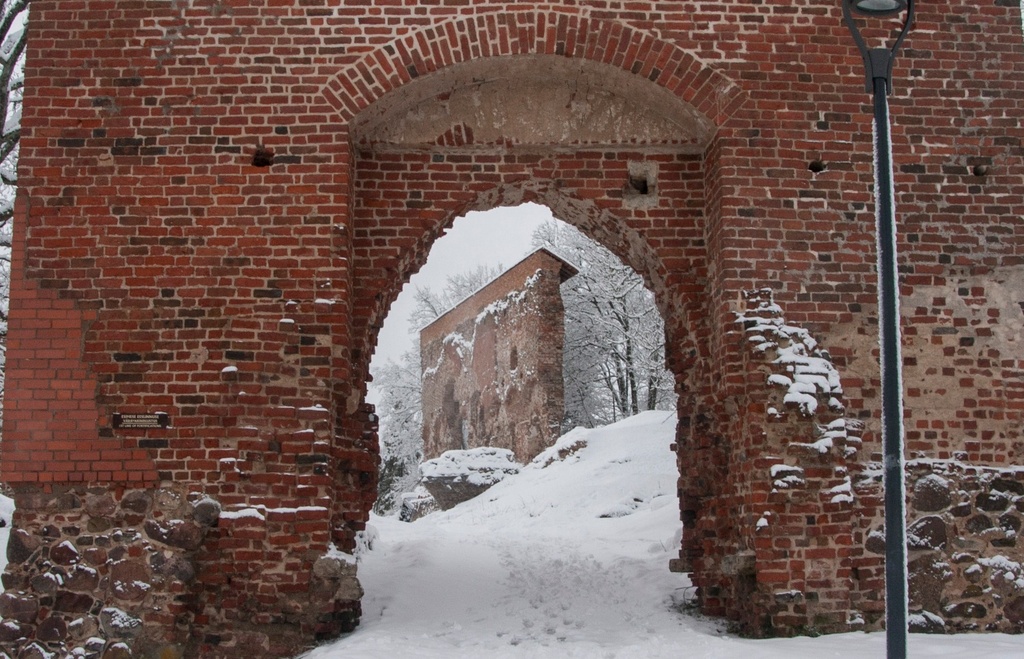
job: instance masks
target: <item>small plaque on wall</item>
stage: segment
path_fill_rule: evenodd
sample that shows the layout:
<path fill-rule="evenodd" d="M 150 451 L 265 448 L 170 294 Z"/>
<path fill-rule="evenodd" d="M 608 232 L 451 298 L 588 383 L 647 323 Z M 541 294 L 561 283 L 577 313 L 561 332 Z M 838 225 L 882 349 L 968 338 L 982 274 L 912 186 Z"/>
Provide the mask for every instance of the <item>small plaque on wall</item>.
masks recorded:
<path fill-rule="evenodd" d="M 169 427 L 169 414 L 162 412 L 158 413 L 132 413 L 128 414 L 118 413 L 114 413 L 112 419 L 114 429 L 161 429 Z"/>

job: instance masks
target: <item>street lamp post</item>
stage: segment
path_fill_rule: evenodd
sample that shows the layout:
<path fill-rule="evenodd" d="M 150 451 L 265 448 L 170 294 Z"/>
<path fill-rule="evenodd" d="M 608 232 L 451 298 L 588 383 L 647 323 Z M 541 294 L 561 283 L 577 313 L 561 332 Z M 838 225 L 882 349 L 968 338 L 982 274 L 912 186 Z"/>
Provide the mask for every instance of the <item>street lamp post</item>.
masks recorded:
<path fill-rule="evenodd" d="M 915 0 L 842 0 L 844 20 L 864 60 L 867 90 L 873 93 L 874 115 L 874 153 L 879 304 L 879 317 L 884 467 L 883 477 L 886 545 L 885 562 L 887 658 L 904 659 L 907 655 L 907 582 L 903 411 L 900 324 L 891 138 L 887 96 L 891 91 L 892 68 L 896 53 L 912 25 Z M 886 17 L 896 15 L 906 10 L 905 24 L 892 48 L 867 48 L 853 17 L 853 13 L 871 17 Z"/>

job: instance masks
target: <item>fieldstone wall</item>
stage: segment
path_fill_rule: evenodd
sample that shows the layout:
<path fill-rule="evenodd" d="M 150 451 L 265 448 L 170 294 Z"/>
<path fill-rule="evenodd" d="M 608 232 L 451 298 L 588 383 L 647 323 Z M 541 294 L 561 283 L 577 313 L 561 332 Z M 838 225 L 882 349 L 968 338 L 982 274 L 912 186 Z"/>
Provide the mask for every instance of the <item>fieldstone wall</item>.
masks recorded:
<path fill-rule="evenodd" d="M 1024 510 L 1024 469 L 1017 467 L 998 468 L 973 465 L 955 460 L 911 460 L 907 465 L 908 509 L 908 557 L 911 630 L 928 633 L 945 633 L 971 631 L 992 631 L 1018 633 L 1024 632 L 1024 571 L 1019 538 Z M 877 518 L 861 522 L 864 546 L 870 554 L 884 555 L 885 529 Z M 865 496 L 879 496 L 881 473 L 870 471 L 859 474 L 857 492 Z"/>
<path fill-rule="evenodd" d="M 239 508 L 225 511 L 215 498 L 173 486 L 152 490 L 113 491 L 72 486 L 44 495 L 20 496 L 8 547 L 9 566 L 2 579 L 7 592 L 0 596 L 0 651 L 11 657 L 36 656 L 132 657 L 205 657 L 222 645 L 266 656 L 285 656 L 304 644 L 309 636 L 328 637 L 353 629 L 358 619 L 361 589 L 355 577 L 355 560 L 338 551 L 324 553 L 311 548 L 285 562 L 282 549 L 290 536 L 307 545 L 323 509 Z M 257 608 L 256 599 L 267 597 L 260 583 L 268 577 L 263 570 L 271 570 L 270 580 L 282 583 L 304 573 L 308 581 L 272 603 L 278 613 L 258 616 L 254 625 L 244 612 Z M 203 621 L 219 632 L 197 636 L 189 630 Z M 278 547 L 282 555 L 272 564 L 264 561 L 267 546 Z M 220 551 L 232 548 L 239 562 L 227 564 L 220 561 Z M 229 584 L 230 588 L 212 593 L 213 586 Z M 38 654 L 18 654 L 30 651 L 34 643 Z"/>
<path fill-rule="evenodd" d="M 512 450 L 520 464 L 527 462 L 558 438 L 564 410 L 562 359 L 565 320 L 559 285 L 576 273 L 575 267 L 543 248 L 530 255 L 420 331 L 423 389 L 422 393 L 424 458 L 433 459 L 448 451 L 487 446 Z"/>
<path fill-rule="evenodd" d="M 70 487 L 46 496 L 18 497 L 18 528 L 13 529 L 8 547 L 9 568 L 4 575 L 5 594 L 0 597 L 0 614 L 5 619 L 0 628 L 0 647 L 16 657 L 19 639 L 31 638 L 42 650 L 62 656 L 79 647 L 90 656 L 129 656 L 130 647 L 169 648 L 170 656 L 182 656 L 183 648 L 172 632 L 177 615 L 189 615 L 188 599 L 198 576 L 196 555 L 220 512 L 219 504 L 209 499 L 189 502 L 179 490 L 167 489 L 156 491 L 134 490 L 119 497 L 105 490 Z M 36 533 L 29 531 L 37 520 L 45 522 Z"/>

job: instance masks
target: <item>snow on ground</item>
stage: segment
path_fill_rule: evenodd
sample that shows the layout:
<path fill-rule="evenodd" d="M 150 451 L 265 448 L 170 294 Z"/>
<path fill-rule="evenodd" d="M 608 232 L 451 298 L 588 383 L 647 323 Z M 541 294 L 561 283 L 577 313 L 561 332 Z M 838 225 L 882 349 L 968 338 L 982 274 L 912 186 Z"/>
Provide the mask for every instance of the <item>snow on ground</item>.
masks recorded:
<path fill-rule="evenodd" d="M 885 656 L 885 634 L 854 633 L 813 638 L 750 640 L 725 634 L 723 622 L 680 612 L 680 605 L 693 593 L 686 576 L 668 572 L 668 559 L 677 556 L 679 541 L 678 503 L 675 493 L 677 473 L 669 446 L 674 436 L 674 413 L 649 412 L 602 429 L 572 431 L 518 474 L 508 477 L 477 498 L 448 511 L 431 514 L 411 524 L 377 516 L 371 521 L 378 533 L 371 550 L 360 555 L 359 575 L 366 592 L 361 625 L 354 633 L 302 656 L 306 659 L 447 659 L 465 657 L 552 659 L 765 658 L 821 657 L 870 658 Z M 1002 635 L 910 636 L 910 655 L 934 657 L 1024 657 L 1024 637 Z"/>
<path fill-rule="evenodd" d="M 0 494 L 0 548 L 4 549 L 0 553 L 0 574 L 5 569 L 8 562 L 6 554 L 6 549 L 10 533 L 12 520 L 14 509 L 14 501 L 10 498 L 4 495 Z"/>

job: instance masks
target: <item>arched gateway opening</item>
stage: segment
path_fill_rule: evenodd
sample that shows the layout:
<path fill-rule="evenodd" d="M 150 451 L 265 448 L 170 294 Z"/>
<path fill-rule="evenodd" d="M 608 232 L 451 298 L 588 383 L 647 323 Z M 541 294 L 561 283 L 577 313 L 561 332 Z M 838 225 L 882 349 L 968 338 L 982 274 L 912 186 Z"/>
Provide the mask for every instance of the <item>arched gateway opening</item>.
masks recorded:
<path fill-rule="evenodd" d="M 540 39 L 535 52 L 515 41 L 507 50 L 488 53 L 452 37 L 452 61 L 441 62 L 397 48 L 385 62 L 368 57 L 366 63 L 409 80 L 377 96 L 352 117 L 352 246 L 355 308 L 366 311 L 353 318 L 352 340 L 355 374 L 366 374 L 377 331 L 404 281 L 423 264 L 432 241 L 463 212 L 536 202 L 611 251 L 643 277 L 666 321 L 666 358 L 677 384 L 679 422 L 676 441 L 683 545 L 671 569 L 692 573 L 704 611 L 736 619 L 751 633 L 777 633 L 808 625 L 821 630 L 848 628 L 849 589 L 833 549 L 821 551 L 819 561 L 806 572 L 789 573 L 790 561 L 802 553 L 789 546 L 817 548 L 815 541 L 786 538 L 778 542 L 754 534 L 768 519 L 753 511 L 770 489 L 771 455 L 749 466 L 735 465 L 734 447 L 723 437 L 730 422 L 738 432 L 760 434 L 745 422 L 735 422 L 742 397 L 725 395 L 730 382 L 722 361 L 712 366 L 732 331 L 724 329 L 713 282 L 722 265 L 716 252 L 716 131 L 742 100 L 727 79 L 688 68 L 695 63 L 681 53 L 652 43 L 639 49 L 648 55 L 630 63 L 621 56 L 597 55 L 581 45 L 581 58 L 546 51 Z M 830 456 L 818 458 L 824 480 L 843 482 L 845 475 Z M 805 579 L 832 590 L 819 600 L 804 601 Z M 821 502 L 809 499 L 798 516 L 817 521 Z M 335 86 L 349 93 L 363 89 L 357 79 L 343 79 Z M 475 39 L 479 25 L 458 25 Z M 848 520 L 848 512 L 838 512 L 836 529 Z M 770 566 L 777 571 L 770 579 L 763 576 Z M 759 565 L 757 555 L 759 541 L 764 555 Z"/>
<path fill-rule="evenodd" d="M 459 655 L 471 643 L 477 654 L 561 652 L 579 642 L 655 636 L 652 618 L 678 627 L 681 615 L 663 603 L 692 593 L 684 576 L 667 574 L 668 561 L 679 549 L 675 456 L 669 449 L 675 430 L 674 403 L 615 425 L 617 406 L 593 390 L 600 386 L 578 373 L 579 367 L 623 357 L 623 328 L 610 318 L 612 308 L 628 318 L 637 355 L 650 337 L 632 323 L 650 322 L 663 337 L 659 315 L 634 273 L 540 206 L 526 204 L 462 216 L 432 247 L 426 265 L 407 284 L 389 312 L 372 363 L 371 395 L 379 393 L 382 495 L 391 515 L 371 518 L 359 555 L 359 578 L 364 590 L 361 623 L 356 632 L 318 649 L 312 655 Z M 448 440 L 443 450 L 465 448 L 466 435 L 440 437 L 430 421 L 441 415 L 454 380 L 462 385 L 454 416 L 474 424 L 468 447 L 513 448 L 518 466 L 498 484 L 453 507 L 444 491 L 436 502 L 419 492 L 395 506 L 388 494 L 408 493 L 418 483 L 420 459 L 438 458 L 437 444 Z M 566 408 L 597 427 L 562 426 L 569 435 L 559 438 L 545 412 L 561 408 L 563 375 L 566 391 L 586 389 L 586 406 L 565 396 Z M 402 458 L 416 478 L 397 490 L 385 467 L 385 450 L 390 466 Z M 423 429 L 409 416 L 409 390 L 437 403 L 423 407 Z M 448 455 L 449 475 L 467 466 L 466 455 Z M 540 455 L 512 441 L 511 437 L 539 440 Z M 638 357 L 631 372 L 644 375 L 653 364 Z M 414 298 L 421 301 L 410 327 L 403 322 Z M 557 391 L 548 381 L 553 363 L 558 367 Z M 647 410 L 649 388 L 641 386 L 640 405 Z M 605 315 L 594 314 L 592 303 L 599 303 Z M 565 361 L 549 357 L 555 347 Z M 504 423 L 510 417 L 529 426 Z M 446 429 L 463 425 L 446 421 Z"/>
<path fill-rule="evenodd" d="M 671 411 L 674 443 L 675 380 L 665 367 L 664 321 L 641 277 L 612 254 L 551 214 L 548 208 L 530 203 L 460 216 L 431 249 L 426 265 L 412 277 L 390 309 L 370 365 L 372 377 L 367 397 L 377 408 L 381 457 L 379 495 L 373 512 L 410 521 L 439 507 L 446 509 L 464 494 L 450 493 L 446 476 L 435 487 L 445 501 L 436 501 L 419 486 L 422 461 L 438 458 L 445 451 L 487 447 L 513 451 L 515 463 L 529 465 L 564 434 L 578 428 L 604 427 L 646 411 Z M 673 469 L 676 464 L 665 441 L 658 456 Z M 451 455 L 447 464 L 470 455 Z M 669 494 L 677 501 L 674 478 Z M 679 531 L 674 522 L 666 533 Z"/>
<path fill-rule="evenodd" d="M 372 309 L 364 326 L 354 327 L 353 346 L 363 357 L 357 372 L 366 373 L 378 327 L 404 281 L 423 264 L 433 240 L 464 212 L 534 202 L 547 206 L 553 213 L 608 249 L 640 274 L 654 295 L 666 323 L 667 356 L 680 395 L 680 440 L 681 490 L 691 494 L 685 515 L 692 523 L 688 557 L 698 559 L 704 552 L 696 538 L 698 512 L 691 470 L 700 459 L 691 449 L 692 420 L 705 415 L 696 410 L 712 395 L 704 368 L 710 353 L 707 301 L 707 240 L 704 155 L 714 132 L 714 124 L 691 106 L 650 81 L 607 64 L 538 54 L 481 59 L 454 65 L 416 79 L 382 97 L 353 120 L 353 249 L 358 280 L 376 282 L 356 297 L 356 306 Z M 716 532 L 720 541 L 732 533 L 719 522 Z M 715 480 L 707 463 L 702 465 L 706 485 Z M 374 248 L 382 243 L 394 247 L 388 254 Z M 693 567 L 679 560 L 676 569 L 690 571 Z M 359 254 L 374 254 L 374 260 L 359 260 Z"/>
<path fill-rule="evenodd" d="M 727 245 L 743 228 L 723 222 L 723 205 L 736 190 L 724 180 L 743 155 L 721 156 L 752 136 L 740 87 L 681 48 L 621 23 L 569 11 L 521 11 L 456 18 L 410 32 L 331 69 L 334 77 L 294 91 L 303 111 L 234 131 L 246 107 L 209 126 L 197 100 L 228 93 L 217 84 L 193 87 L 191 73 L 159 68 L 196 46 L 176 33 L 176 17 L 164 17 L 137 55 L 152 67 L 110 83 L 125 96 L 82 98 L 60 146 L 101 151 L 58 193 L 43 185 L 53 166 L 45 149 L 23 155 L 42 201 L 21 203 L 20 241 L 31 248 L 14 270 L 4 477 L 20 485 L 3 608 L 17 620 L 17 632 L 0 643 L 82 647 L 96 634 L 145 654 L 240 657 L 281 656 L 357 625 L 362 593 L 350 554 L 376 496 L 378 452 L 374 411 L 364 402 L 369 360 L 386 311 L 443 229 L 464 212 L 537 201 L 605 247 L 642 276 L 665 319 L 667 358 L 678 396 L 677 455 L 683 543 L 673 569 L 692 573 L 704 611 L 732 618 L 753 634 L 846 630 L 852 623 L 850 456 L 837 377 L 805 333 L 782 323 L 780 311 L 745 258 L 765 258 Z M 765 382 L 793 363 L 765 358 L 770 351 L 816 359 L 817 370 L 782 394 L 767 393 Z M 190 91 L 160 104 L 143 93 L 168 81 Z M 231 41 L 233 14 L 216 11 L 207 28 Z M 25 102 L 28 127 L 45 126 L 49 110 Z M 133 123 L 161 128 L 137 138 L 122 135 Z M 881 561 L 863 560 L 866 591 Z M 41 452 L 60 457 L 45 474 L 38 466 Z M 56 25 L 63 15 L 40 9 L 43 24 Z M 168 189 L 152 190 L 156 175 L 166 177 Z M 54 394 L 49 379 L 69 383 Z M 181 22 L 200 10 L 181 8 Z"/>

